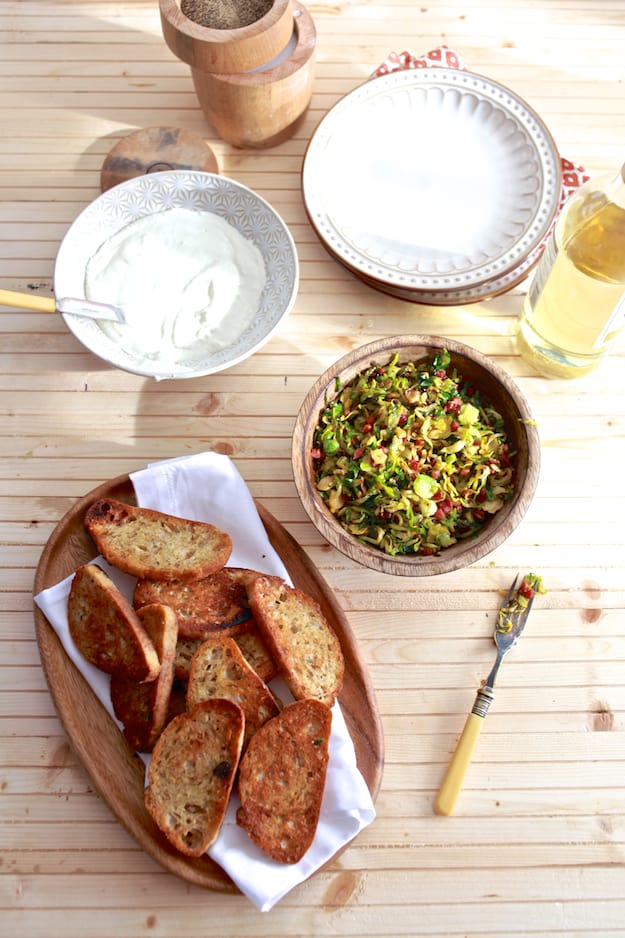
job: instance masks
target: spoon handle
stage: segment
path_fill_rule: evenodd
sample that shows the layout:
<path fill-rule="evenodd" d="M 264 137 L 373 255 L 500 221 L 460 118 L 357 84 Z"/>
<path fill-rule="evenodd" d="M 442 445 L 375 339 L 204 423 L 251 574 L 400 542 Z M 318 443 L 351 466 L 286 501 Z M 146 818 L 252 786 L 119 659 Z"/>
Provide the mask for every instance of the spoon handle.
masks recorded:
<path fill-rule="evenodd" d="M 56 302 L 54 297 L 47 297 L 0 289 L 0 304 L 43 312 L 56 312 Z"/>

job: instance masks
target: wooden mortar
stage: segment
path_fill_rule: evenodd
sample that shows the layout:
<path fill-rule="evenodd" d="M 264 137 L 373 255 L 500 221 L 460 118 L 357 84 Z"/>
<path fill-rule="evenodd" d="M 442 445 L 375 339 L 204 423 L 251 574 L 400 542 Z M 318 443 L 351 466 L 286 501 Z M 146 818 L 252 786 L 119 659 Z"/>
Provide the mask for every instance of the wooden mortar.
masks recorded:
<path fill-rule="evenodd" d="M 238 73 L 261 66 L 275 58 L 287 45 L 293 33 L 293 13 L 292 0 L 275 0 L 269 11 L 258 20 L 246 26 L 230 29 L 209 28 L 196 23 L 183 14 L 180 8 L 180 0 L 159 0 L 160 17 L 164 39 L 171 51 L 181 60 L 193 68 L 208 72 L 227 73 Z"/>
<path fill-rule="evenodd" d="M 311 100 L 316 46 L 316 30 L 311 16 L 297 0 L 293 0 L 293 8 L 291 46 L 274 60 L 261 67 L 234 74 L 221 74 L 192 67 L 191 71 L 197 96 L 206 118 L 223 140 L 242 148 L 267 147 L 275 145 L 292 135 L 308 107 Z"/>

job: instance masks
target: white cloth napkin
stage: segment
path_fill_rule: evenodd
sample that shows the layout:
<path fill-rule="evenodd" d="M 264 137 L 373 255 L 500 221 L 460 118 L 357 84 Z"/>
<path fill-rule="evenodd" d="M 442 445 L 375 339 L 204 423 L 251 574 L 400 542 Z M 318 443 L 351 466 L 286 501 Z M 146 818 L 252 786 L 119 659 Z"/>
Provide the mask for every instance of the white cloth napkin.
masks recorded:
<path fill-rule="evenodd" d="M 236 824 L 237 797 L 233 795 L 221 833 L 208 853 L 228 874 L 240 889 L 260 911 L 267 911 L 294 887 L 309 877 L 375 818 L 375 809 L 367 786 L 356 764 L 355 750 L 338 703 L 334 706 L 327 778 L 318 829 L 313 844 L 299 863 L 290 865 L 278 863 L 267 857 Z M 140 505 L 183 517 L 212 523 L 228 532 L 234 542 L 229 564 L 280 576 L 290 582 L 286 569 L 270 543 L 246 484 L 229 458 L 216 453 L 205 453 L 158 462 L 130 476 Z M 111 705 L 109 677 L 88 663 L 76 649 L 69 633 L 67 618 L 67 601 L 72 575 L 35 596 L 35 601 L 57 633 L 66 651 L 117 724 Z M 132 597 L 135 580 L 111 567 L 99 556 L 96 560 L 128 597 Z M 286 703 L 290 696 L 281 681 L 274 688 L 281 699 Z"/>

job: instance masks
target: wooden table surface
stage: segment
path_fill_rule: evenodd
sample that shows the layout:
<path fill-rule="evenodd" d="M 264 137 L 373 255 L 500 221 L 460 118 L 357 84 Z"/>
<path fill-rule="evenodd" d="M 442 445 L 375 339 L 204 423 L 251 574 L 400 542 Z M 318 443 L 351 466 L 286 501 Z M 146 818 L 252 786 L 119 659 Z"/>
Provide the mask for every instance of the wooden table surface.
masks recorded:
<path fill-rule="evenodd" d="M 334 1 L 309 5 L 318 33 L 314 91 L 309 112 L 293 138 L 271 150 L 239 151 L 220 141 L 201 113 L 188 72 L 163 43 L 156 0 L 0 0 L 0 287 L 51 295 L 55 251 L 74 218 L 99 192 L 99 170 L 116 141 L 142 126 L 174 125 L 200 134 L 212 145 L 223 173 L 256 190 L 282 214 L 294 235 L 301 261 L 301 285 L 293 312 L 283 328 L 260 352 L 230 371 L 197 380 L 155 383 L 108 367 L 82 348 L 57 316 L 0 307 L 0 579 L 0 935 L 13 936 L 301 936 L 608 936 L 625 934 L 625 576 L 623 492 L 625 374 L 622 342 L 597 373 L 573 383 L 539 377 L 515 353 L 512 334 L 526 284 L 492 301 L 459 308 L 423 307 L 381 295 L 349 275 L 324 250 L 307 221 L 299 188 L 302 160 L 310 134 L 331 105 L 369 76 L 390 50 L 423 53 L 445 42 L 463 56 L 468 66 L 513 88 L 542 114 L 562 154 L 593 172 L 618 169 L 625 158 L 625 5 L 622 0 L 452 0 Z M 97 794 L 64 735 L 42 672 L 33 621 L 32 585 L 41 552 L 56 524 L 77 499 L 102 482 L 163 458 L 207 450 L 229 453 L 255 496 L 301 544 L 334 591 L 355 632 L 374 685 L 385 735 L 386 759 L 375 820 L 337 860 L 262 915 L 242 896 L 203 891 L 164 871 L 136 845 Z M 429 579 L 396 578 L 361 569 L 323 543 L 300 506 L 291 476 L 290 441 L 294 418 L 314 378 L 346 351 L 380 336 L 414 332 L 444 334 L 472 344 L 506 368 L 527 395 L 542 439 L 542 469 L 536 496 L 524 521 L 504 545 L 469 569 Z M 548 593 L 536 603 L 524 638 L 505 664 L 455 815 L 435 816 L 432 801 L 479 685 L 493 662 L 493 615 L 515 571 L 541 573 Z"/>

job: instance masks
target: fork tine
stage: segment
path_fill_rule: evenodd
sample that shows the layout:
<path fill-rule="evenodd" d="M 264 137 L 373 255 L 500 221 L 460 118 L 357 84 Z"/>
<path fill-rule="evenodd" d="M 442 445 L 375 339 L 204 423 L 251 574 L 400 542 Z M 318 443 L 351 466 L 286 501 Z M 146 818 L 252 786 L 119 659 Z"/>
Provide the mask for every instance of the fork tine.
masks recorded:
<path fill-rule="evenodd" d="M 513 595 L 517 585 L 519 579 L 520 573 L 517 573 L 509 589 L 508 593 L 506 597 L 506 603 L 509 602 Z"/>
<path fill-rule="evenodd" d="M 499 610 L 494 637 L 497 647 L 505 651 L 510 647 L 515 644 L 527 621 L 533 601 L 533 596 L 522 609 L 513 603 L 516 592 L 524 580 L 518 572 L 510 587 L 505 600 Z"/>
<path fill-rule="evenodd" d="M 522 632 L 524 628 L 530 613 L 534 601 L 535 593 L 527 603 L 525 607 L 517 613 L 518 618 L 517 620 L 518 624 L 522 626 L 518 631 L 518 635 Z"/>

